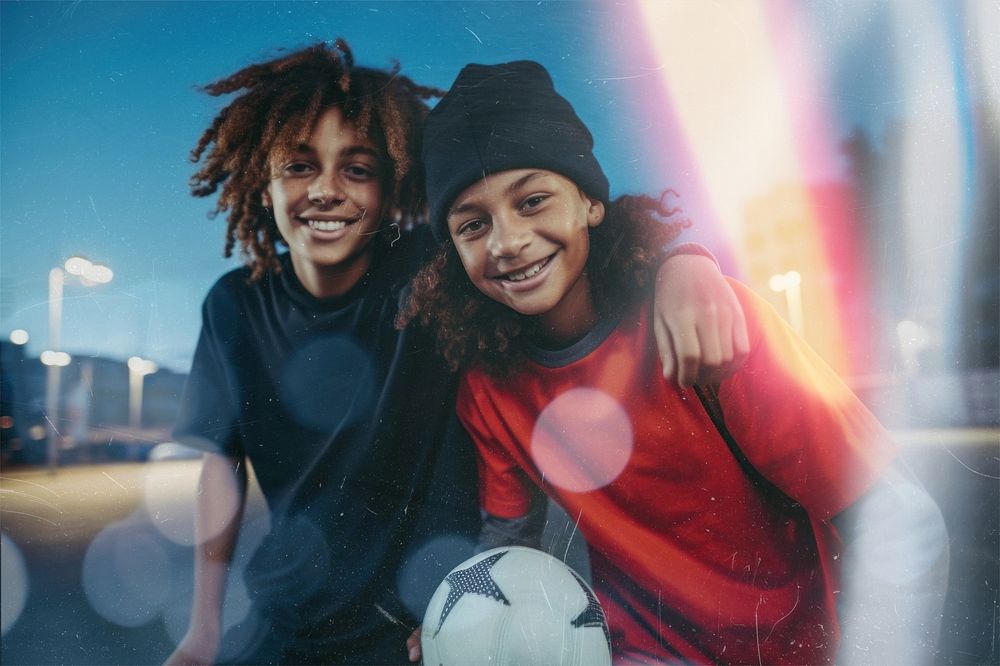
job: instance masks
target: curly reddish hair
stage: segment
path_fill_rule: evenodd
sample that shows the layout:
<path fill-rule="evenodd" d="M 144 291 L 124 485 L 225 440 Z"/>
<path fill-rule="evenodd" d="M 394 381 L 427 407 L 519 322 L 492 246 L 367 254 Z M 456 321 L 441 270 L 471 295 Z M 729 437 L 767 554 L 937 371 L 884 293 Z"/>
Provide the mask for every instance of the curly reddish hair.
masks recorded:
<path fill-rule="evenodd" d="M 413 279 L 409 296 L 396 317 L 396 326 L 401 328 L 413 321 L 435 330 L 437 347 L 451 370 L 479 368 L 494 376 L 502 377 L 513 373 L 526 359 L 519 340 L 532 335 L 535 329 L 532 317 L 523 315 L 483 294 L 469 279 L 452 241 L 447 240 L 432 259 Z M 625 195 L 611 202 L 601 225 L 590 229 L 590 249 L 585 269 L 591 277 L 590 283 L 598 310 L 604 314 L 621 311 L 646 295 L 663 255 L 663 248 L 691 223 L 688 219 L 675 219 L 681 210 L 667 206 L 668 197 L 677 193 L 667 189 L 659 199 L 644 195 Z"/>
<path fill-rule="evenodd" d="M 272 166 L 308 137 L 321 113 L 336 105 L 354 123 L 360 136 L 369 139 L 384 153 L 388 168 L 384 183 L 385 208 L 412 219 L 420 215 L 424 207 L 424 180 L 420 156 L 423 124 L 428 111 L 426 100 L 444 94 L 440 89 L 422 86 L 399 74 L 399 63 L 387 71 L 355 66 L 353 54 L 345 41 L 338 39 L 332 47 L 323 42 L 278 58 L 244 68 L 203 88 L 208 95 L 219 96 L 244 91 L 219 112 L 189 155 L 192 162 L 202 161 L 201 167 L 190 179 L 191 193 L 199 198 L 212 195 L 221 187 L 217 204 L 210 217 L 228 211 L 224 255 L 230 257 L 237 243 L 251 270 L 251 282 L 271 271 L 280 271 L 275 245 L 282 240 L 270 210 L 263 206 L 262 196 L 272 176 Z"/>

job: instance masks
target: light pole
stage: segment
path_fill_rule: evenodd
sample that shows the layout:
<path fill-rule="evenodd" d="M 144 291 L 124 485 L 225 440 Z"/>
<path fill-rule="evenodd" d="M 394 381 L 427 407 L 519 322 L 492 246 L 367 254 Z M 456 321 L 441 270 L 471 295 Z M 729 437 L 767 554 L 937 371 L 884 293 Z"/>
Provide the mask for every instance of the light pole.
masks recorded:
<path fill-rule="evenodd" d="M 784 273 L 772 275 L 769 281 L 769 287 L 776 293 L 784 292 L 789 316 L 789 325 L 800 335 L 804 335 L 804 326 L 800 287 L 801 283 L 801 275 L 795 270 Z"/>
<path fill-rule="evenodd" d="M 48 287 L 49 296 L 48 329 L 48 349 L 41 354 L 41 360 L 47 367 L 46 408 L 47 434 L 47 465 L 50 472 L 54 472 L 58 464 L 60 434 L 57 427 L 59 420 L 59 399 L 61 376 L 61 368 L 69 364 L 72 358 L 61 349 L 62 306 L 63 292 L 67 274 L 77 277 L 83 286 L 93 286 L 110 282 L 114 276 L 111 269 L 106 266 L 94 263 L 82 257 L 74 256 L 66 260 L 64 267 L 56 267 L 49 270 Z"/>
<path fill-rule="evenodd" d="M 137 356 L 133 356 L 128 359 L 127 364 L 129 371 L 129 421 L 130 427 L 134 432 L 141 427 L 141 415 L 144 379 L 145 376 L 156 372 L 158 368 L 154 362 Z"/>

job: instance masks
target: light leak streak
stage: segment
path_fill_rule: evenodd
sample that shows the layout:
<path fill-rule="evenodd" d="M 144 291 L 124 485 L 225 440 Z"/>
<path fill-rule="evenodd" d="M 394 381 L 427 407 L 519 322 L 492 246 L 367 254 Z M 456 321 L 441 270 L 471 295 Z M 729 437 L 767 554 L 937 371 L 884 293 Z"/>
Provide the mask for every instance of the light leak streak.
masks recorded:
<path fill-rule="evenodd" d="M 959 110 L 955 95 L 958 85 L 951 63 L 954 57 L 942 14 L 952 10 L 935 4 L 920 2 L 898 7 L 892 5 L 894 37 L 907 48 L 906 65 L 899 68 L 898 76 L 907 95 L 900 149 L 902 162 L 898 174 L 901 196 L 901 241 L 906 243 L 907 279 L 904 301 L 915 320 L 933 330 L 946 331 L 953 316 L 951 309 L 959 280 L 958 245 L 952 242 L 960 233 L 959 224 L 968 225 L 963 214 L 964 189 L 968 183 Z M 931 261 L 934 269 L 928 270 Z"/>
<path fill-rule="evenodd" d="M 829 179 L 834 164 L 822 109 L 812 108 L 808 103 L 822 97 L 807 90 L 788 90 L 793 86 L 817 86 L 818 78 L 808 55 L 784 53 L 775 38 L 775 25 L 784 25 L 786 31 L 798 30 L 795 5 L 750 3 L 672 3 L 646 2 L 640 5 L 655 61 L 663 66 L 661 75 L 689 155 L 717 223 L 729 241 L 740 270 L 757 292 L 770 298 L 766 283 L 772 274 L 796 269 L 803 274 L 806 337 L 837 370 L 848 371 L 843 330 L 830 277 L 832 272 L 821 229 L 823 221 L 811 191 L 818 179 Z M 793 55 L 798 59 L 792 82 L 780 63 Z M 765 240 L 755 246 L 752 240 L 755 234 Z M 787 265 L 800 256 L 802 266 Z M 829 224 L 839 222 L 835 213 Z M 783 231 L 782 220 L 791 231 Z"/>

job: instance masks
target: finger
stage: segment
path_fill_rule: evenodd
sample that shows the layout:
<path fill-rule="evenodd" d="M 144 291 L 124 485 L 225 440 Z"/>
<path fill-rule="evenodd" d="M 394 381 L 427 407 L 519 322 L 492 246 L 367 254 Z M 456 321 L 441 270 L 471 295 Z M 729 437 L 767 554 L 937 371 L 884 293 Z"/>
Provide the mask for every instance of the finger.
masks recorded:
<path fill-rule="evenodd" d="M 700 345 L 700 369 L 717 367 L 726 361 L 722 347 L 722 338 L 729 335 L 728 318 L 713 305 L 702 312 L 702 320 L 695 325 Z M 722 330 L 726 331 L 726 336 L 722 336 Z"/>
<path fill-rule="evenodd" d="M 654 334 L 662 366 L 663 376 L 669 380 L 673 377 L 675 371 L 674 354 L 674 349 L 670 334 L 662 320 L 658 317 L 654 315 Z"/>
<path fill-rule="evenodd" d="M 696 382 L 702 356 L 701 349 L 696 329 L 693 322 L 673 333 L 672 338 L 674 345 L 675 355 L 678 366 L 677 377 L 677 383 L 682 388 L 690 388 Z"/>
<path fill-rule="evenodd" d="M 717 329 L 718 333 L 718 337 L 717 341 L 719 356 L 715 365 L 719 367 L 724 367 L 732 364 L 734 357 L 733 318 L 732 311 L 725 309 L 720 312 Z"/>
<path fill-rule="evenodd" d="M 747 325 L 744 310 L 740 307 L 735 311 L 732 325 L 733 345 L 733 362 L 737 365 L 737 369 L 743 364 L 750 352 L 750 345 Z"/>
<path fill-rule="evenodd" d="M 745 319 L 733 317 L 728 326 L 720 326 L 721 335 L 720 344 L 724 349 L 722 362 L 714 366 L 704 363 L 699 374 L 699 381 L 704 384 L 717 384 L 730 377 L 740 370 L 744 363 L 748 354 L 745 323 Z"/>
<path fill-rule="evenodd" d="M 421 648 L 420 644 L 421 632 L 421 627 L 417 627 L 413 632 L 406 642 L 408 650 L 408 657 L 410 661 L 415 663 L 420 661 L 421 657 Z"/>

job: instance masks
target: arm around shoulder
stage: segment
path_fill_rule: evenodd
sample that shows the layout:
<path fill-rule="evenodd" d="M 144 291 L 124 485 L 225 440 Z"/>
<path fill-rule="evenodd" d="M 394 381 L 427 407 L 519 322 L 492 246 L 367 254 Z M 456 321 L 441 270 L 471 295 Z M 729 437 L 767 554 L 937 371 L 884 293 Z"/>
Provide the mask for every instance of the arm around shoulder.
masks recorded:
<path fill-rule="evenodd" d="M 722 274 L 714 257 L 707 249 L 697 243 L 683 243 L 671 248 L 657 272 L 656 279 L 653 325 L 665 377 L 675 379 L 680 386 L 687 388 L 696 383 L 707 384 L 717 383 L 729 376 L 741 367 L 749 350 L 746 321 L 740 302 Z"/>

